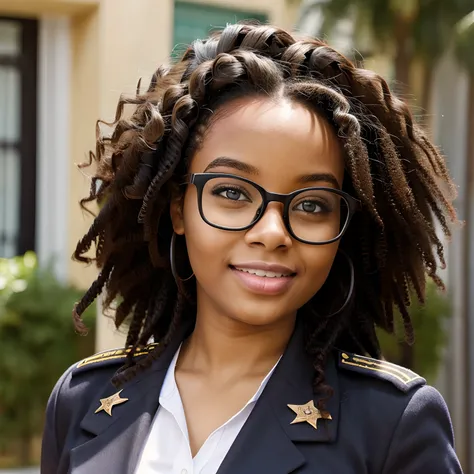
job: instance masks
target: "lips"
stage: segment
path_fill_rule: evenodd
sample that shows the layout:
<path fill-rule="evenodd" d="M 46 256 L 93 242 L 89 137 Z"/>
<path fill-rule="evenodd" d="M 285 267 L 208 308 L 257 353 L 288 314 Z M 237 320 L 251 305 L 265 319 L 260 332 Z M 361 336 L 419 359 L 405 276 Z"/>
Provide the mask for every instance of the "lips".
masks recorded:
<path fill-rule="evenodd" d="M 295 270 L 289 267 L 278 264 L 271 264 L 264 262 L 249 262 L 229 266 L 242 285 L 254 293 L 269 295 L 276 295 L 285 292 L 293 282 L 296 272 Z"/>

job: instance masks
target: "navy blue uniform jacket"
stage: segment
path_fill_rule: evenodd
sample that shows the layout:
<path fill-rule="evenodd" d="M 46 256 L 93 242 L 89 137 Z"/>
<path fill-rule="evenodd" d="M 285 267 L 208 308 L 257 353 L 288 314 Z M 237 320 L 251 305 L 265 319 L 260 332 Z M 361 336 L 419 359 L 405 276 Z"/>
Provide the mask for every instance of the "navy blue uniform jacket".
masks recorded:
<path fill-rule="evenodd" d="M 296 415 L 287 405 L 303 405 L 318 398 L 312 391 L 313 368 L 303 349 L 302 329 L 297 327 L 282 358 L 248 419 L 220 467 L 218 474 L 457 474 L 461 471 L 453 446 L 453 432 L 447 407 L 441 395 L 422 378 L 402 367 L 336 350 L 327 362 L 326 378 L 335 393 L 326 406 L 333 420 L 318 420 L 318 430 L 306 422 L 291 424 Z M 48 403 L 41 464 L 41 474 L 133 474 L 158 407 L 161 387 L 168 367 L 185 334 L 180 334 L 166 349 L 163 354 L 150 368 L 122 386 L 121 398 L 128 398 L 127 402 L 113 407 L 111 417 L 104 411 L 96 412 L 101 400 L 119 391 L 109 381 L 124 361 L 125 350 L 108 351 L 84 360 L 67 370 L 55 387 Z"/>

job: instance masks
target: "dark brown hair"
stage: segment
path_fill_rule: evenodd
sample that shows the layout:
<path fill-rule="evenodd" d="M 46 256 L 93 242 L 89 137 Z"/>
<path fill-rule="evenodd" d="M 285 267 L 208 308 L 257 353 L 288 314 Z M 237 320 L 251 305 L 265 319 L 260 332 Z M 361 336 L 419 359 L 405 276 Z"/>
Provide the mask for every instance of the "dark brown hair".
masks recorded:
<path fill-rule="evenodd" d="M 360 200 L 361 205 L 340 245 L 354 263 L 356 278 L 355 293 L 350 310 L 333 317 L 324 316 L 335 312 L 332 303 L 347 287 L 348 266 L 337 258 L 325 286 L 299 312 L 307 328 L 307 350 L 314 360 L 316 389 L 324 388 L 324 362 L 334 346 L 379 357 L 380 349 L 375 330 L 376 325 L 393 333 L 395 305 L 402 314 L 407 341 L 413 341 L 413 330 L 408 310 L 412 288 L 420 300 L 424 299 L 426 276 L 432 278 L 439 287 L 443 286 L 437 274 L 438 264 L 444 265 L 443 246 L 436 228 L 449 237 L 448 220 L 457 221 L 452 204 L 455 191 L 443 158 L 414 120 L 407 105 L 392 94 L 385 80 L 373 72 L 356 67 L 352 62 L 323 42 L 312 39 L 298 39 L 277 27 L 238 23 L 192 44 L 180 59 L 168 67 L 162 66 L 156 71 L 146 92 L 119 101 L 112 135 L 107 137 L 98 132 L 96 152 L 90 156 L 97 166 L 89 197 L 82 201 L 82 205 L 95 200 L 103 205 L 86 235 L 78 243 L 74 257 L 83 262 L 95 261 L 102 272 L 74 309 L 76 329 L 84 330 L 80 315 L 105 288 L 105 306 L 119 300 L 114 318 L 117 327 L 128 324 L 127 345 L 132 346 L 132 352 L 153 338 L 159 345 L 151 354 L 135 363 L 130 356 L 127 366 L 114 380 L 118 385 L 148 366 L 163 352 L 179 325 L 196 317 L 194 305 L 177 286 L 170 271 L 169 246 L 172 230 L 169 214 L 170 198 L 186 172 L 189 160 L 200 144 L 216 112 L 232 100 L 249 95 L 271 97 L 286 96 L 322 113 L 335 128 L 345 151 L 346 167 L 344 189 Z M 124 106 L 132 103 L 135 111 L 128 119 L 124 115 Z M 95 257 L 86 256 L 95 243 Z M 194 282 L 186 284 L 192 294 Z"/>

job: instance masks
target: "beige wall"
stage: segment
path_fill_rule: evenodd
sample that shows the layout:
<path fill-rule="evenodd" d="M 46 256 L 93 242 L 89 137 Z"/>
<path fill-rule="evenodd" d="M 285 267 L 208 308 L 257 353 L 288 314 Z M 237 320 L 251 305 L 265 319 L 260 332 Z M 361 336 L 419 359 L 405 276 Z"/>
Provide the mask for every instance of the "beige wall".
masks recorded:
<path fill-rule="evenodd" d="M 140 77 L 148 78 L 160 63 L 165 61 L 171 48 L 172 1 L 140 0 L 102 0 L 97 10 L 75 18 L 73 24 L 73 51 L 72 117 L 73 141 L 71 157 L 73 162 L 83 161 L 86 151 L 94 148 L 95 130 L 95 120 L 99 117 L 110 122 L 115 114 L 116 104 L 121 93 L 133 93 Z M 74 164 L 70 169 L 73 174 L 71 190 L 70 217 L 70 250 L 73 251 L 78 237 L 84 233 L 90 223 L 90 219 L 84 219 L 77 207 L 77 202 L 88 190 L 88 182 L 76 171 Z M 123 345 L 123 337 L 114 331 L 112 321 L 101 316 L 98 320 L 97 333 L 97 350 Z M 72 261 L 70 269 L 71 278 L 82 286 L 88 285 L 95 275 L 95 268 L 84 269 Z"/>
<path fill-rule="evenodd" d="M 121 93 L 131 93 L 135 90 L 138 79 L 142 76 L 149 76 L 160 62 L 164 61 L 171 48 L 171 37 L 169 33 L 172 17 L 172 1 L 140 0 L 101 0 L 96 10 L 74 16 L 72 24 L 72 105 L 71 126 L 72 124 L 70 230 L 70 249 L 72 254 L 78 237 L 84 233 L 91 221 L 78 210 L 77 201 L 88 192 L 89 180 L 78 172 L 75 164 L 86 160 L 88 150 L 93 150 L 95 145 L 95 121 L 99 118 L 109 121 L 113 120 L 117 102 Z M 85 269 L 72 261 L 70 267 L 70 274 L 73 281 L 82 286 L 88 285 L 95 273 L 94 269 Z M 84 173 L 89 174 L 92 170 L 84 169 Z"/>
<path fill-rule="evenodd" d="M 96 7 L 100 0 L 0 0 L 0 14 L 4 15 L 25 16 L 35 16 L 49 14 L 62 14 L 71 15 L 92 10 Z"/>
<path fill-rule="evenodd" d="M 69 254 L 73 253 L 77 240 L 87 231 L 92 219 L 79 209 L 78 201 L 89 192 L 91 169 L 78 170 L 76 164 L 87 161 L 89 150 L 93 150 L 95 145 L 95 121 L 99 118 L 106 120 L 113 120 L 117 102 L 121 92 L 133 93 L 140 76 L 146 82 L 158 65 L 166 60 L 172 46 L 174 0 L 0 0 L 0 15 L 40 17 L 51 15 L 65 15 L 70 17 L 71 31 L 71 101 L 69 127 L 70 147 L 69 242 Z M 296 19 L 299 0 L 193 0 L 199 3 L 265 13 L 271 22 L 290 30 Z M 98 325 L 97 350 L 119 345 L 123 342 L 123 336 L 114 336 L 111 321 L 100 317 Z M 71 261 L 69 265 L 69 277 L 75 284 L 87 288 L 96 276 L 96 268 L 87 267 Z"/>

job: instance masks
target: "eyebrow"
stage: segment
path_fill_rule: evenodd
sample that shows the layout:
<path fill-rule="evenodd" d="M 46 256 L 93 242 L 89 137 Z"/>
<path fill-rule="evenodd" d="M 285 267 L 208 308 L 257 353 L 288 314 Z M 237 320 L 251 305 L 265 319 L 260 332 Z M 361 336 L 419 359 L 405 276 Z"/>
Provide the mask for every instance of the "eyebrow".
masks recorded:
<path fill-rule="evenodd" d="M 234 159 L 227 157 L 220 157 L 215 159 L 205 168 L 204 173 L 212 169 L 220 167 L 226 167 L 235 169 L 246 173 L 252 175 L 259 175 L 259 170 L 255 166 L 245 163 L 239 160 Z"/>
<path fill-rule="evenodd" d="M 308 184 L 314 182 L 325 182 L 334 186 L 335 188 L 340 189 L 340 185 L 336 178 L 333 174 L 329 173 L 317 173 L 315 174 L 303 175 L 298 178 L 298 181 L 304 184 Z"/>
<path fill-rule="evenodd" d="M 219 157 L 210 162 L 203 172 L 207 172 L 215 168 L 224 167 L 230 168 L 252 175 L 259 175 L 259 171 L 257 167 L 235 159 L 222 156 L 224 157 Z M 325 182 L 332 185 L 337 189 L 341 188 L 338 181 L 334 175 L 330 173 L 313 173 L 315 174 L 302 175 L 296 180 L 303 184 L 308 184 L 316 182 Z"/>

